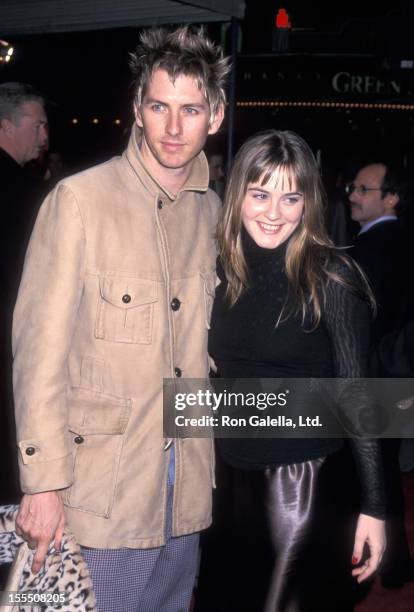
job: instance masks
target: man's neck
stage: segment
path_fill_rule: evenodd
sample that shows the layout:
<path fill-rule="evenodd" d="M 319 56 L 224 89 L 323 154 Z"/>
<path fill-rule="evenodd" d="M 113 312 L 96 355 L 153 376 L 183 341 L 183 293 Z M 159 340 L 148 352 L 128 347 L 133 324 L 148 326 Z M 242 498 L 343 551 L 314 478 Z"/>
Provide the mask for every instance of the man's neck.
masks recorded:
<path fill-rule="evenodd" d="M 150 151 L 143 137 L 140 144 L 138 145 L 145 165 L 150 174 L 165 190 L 174 195 L 176 195 L 184 185 L 191 173 L 193 165 L 193 160 L 183 167 L 177 168 L 171 168 L 161 165 L 155 158 Z"/>

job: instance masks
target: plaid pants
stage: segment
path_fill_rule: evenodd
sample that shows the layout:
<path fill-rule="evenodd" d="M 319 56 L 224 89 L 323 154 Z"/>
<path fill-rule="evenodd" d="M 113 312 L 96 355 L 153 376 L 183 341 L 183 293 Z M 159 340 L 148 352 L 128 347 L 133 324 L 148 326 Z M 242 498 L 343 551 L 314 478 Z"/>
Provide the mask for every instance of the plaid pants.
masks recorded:
<path fill-rule="evenodd" d="M 82 547 L 82 553 L 88 565 L 94 588 L 99 612 L 162 612 L 188 612 L 197 568 L 199 533 L 172 538 L 172 512 L 173 486 L 169 486 L 167 501 L 166 545 L 162 547 L 147 549 L 134 549 L 126 548 L 115 550 L 103 550 Z"/>

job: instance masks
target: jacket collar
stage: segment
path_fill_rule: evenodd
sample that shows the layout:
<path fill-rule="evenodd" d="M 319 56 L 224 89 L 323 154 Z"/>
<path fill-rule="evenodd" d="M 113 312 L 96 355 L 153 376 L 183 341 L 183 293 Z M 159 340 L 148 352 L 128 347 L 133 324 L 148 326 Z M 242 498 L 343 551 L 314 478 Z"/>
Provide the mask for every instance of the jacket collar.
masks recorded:
<path fill-rule="evenodd" d="M 1 147 L 0 148 L 0 162 L 4 162 L 3 163 L 8 165 L 10 169 L 14 170 L 15 172 L 19 172 L 23 173 L 24 171 L 22 167 L 6 150 Z"/>
<path fill-rule="evenodd" d="M 359 232 L 358 235 L 359 236 L 367 232 L 376 225 L 391 221 L 397 221 L 398 219 L 396 215 L 384 215 L 380 217 L 379 217 L 374 220 L 367 223 L 363 226 L 362 227 Z"/>
<path fill-rule="evenodd" d="M 139 144 L 141 135 L 141 131 L 135 124 L 132 128 L 128 145 L 124 154 L 129 163 L 134 171 L 139 177 L 147 189 L 154 195 L 159 194 L 160 190 L 173 202 L 181 192 L 188 191 L 193 191 L 206 192 L 208 188 L 209 176 L 208 163 L 205 154 L 201 151 L 194 160 L 190 174 L 186 182 L 181 189 L 178 194 L 172 194 L 151 175 L 145 164 L 140 151 Z"/>

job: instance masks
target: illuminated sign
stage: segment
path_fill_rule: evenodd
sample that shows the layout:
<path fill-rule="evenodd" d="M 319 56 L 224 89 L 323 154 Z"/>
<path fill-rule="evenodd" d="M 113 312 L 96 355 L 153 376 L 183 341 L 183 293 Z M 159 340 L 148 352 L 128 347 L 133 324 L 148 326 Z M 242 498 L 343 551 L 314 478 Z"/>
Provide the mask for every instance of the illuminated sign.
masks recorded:
<path fill-rule="evenodd" d="M 401 84 L 395 80 L 383 80 L 371 75 L 364 75 L 352 74 L 348 72 L 337 72 L 332 79 L 332 86 L 334 91 L 340 93 L 378 94 L 401 94 Z"/>
<path fill-rule="evenodd" d="M 238 100 L 311 99 L 327 98 L 338 101 L 354 100 L 378 102 L 414 102 L 414 85 L 411 79 L 407 79 L 407 71 L 394 71 L 385 70 L 373 60 L 365 58 L 326 57 L 296 56 L 292 54 L 284 57 L 258 56 L 241 56 L 237 63 L 237 96 Z"/>

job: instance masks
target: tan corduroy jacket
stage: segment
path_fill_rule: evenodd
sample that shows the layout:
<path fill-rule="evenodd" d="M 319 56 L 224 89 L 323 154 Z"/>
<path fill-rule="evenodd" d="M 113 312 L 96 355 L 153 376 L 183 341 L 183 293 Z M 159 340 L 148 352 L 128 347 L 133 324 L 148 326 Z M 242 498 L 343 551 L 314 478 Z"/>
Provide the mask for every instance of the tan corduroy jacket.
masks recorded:
<path fill-rule="evenodd" d="M 62 181 L 47 198 L 40 211 L 28 249 L 13 323 L 14 382 L 21 485 L 25 493 L 62 489 L 68 522 L 80 545 L 102 548 L 155 547 L 164 543 L 167 474 L 171 450 L 164 450 L 162 411 L 162 379 L 181 375 L 189 379 L 208 376 L 207 331 L 215 284 L 215 228 L 220 200 L 208 189 L 208 166 L 203 152 L 195 160 L 190 178 L 176 197 L 168 193 L 146 172 L 137 145 L 134 129 L 126 153 L 103 164 Z M 175 441 L 175 490 L 173 512 L 173 535 L 193 533 L 208 526 L 211 518 L 211 491 L 214 465 L 211 439 L 184 439 Z"/>

